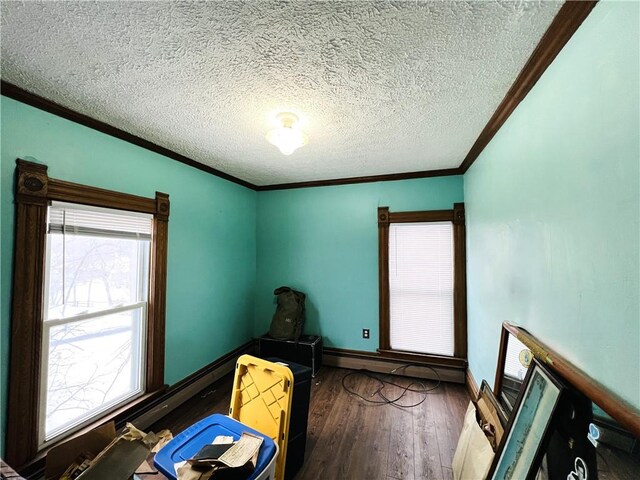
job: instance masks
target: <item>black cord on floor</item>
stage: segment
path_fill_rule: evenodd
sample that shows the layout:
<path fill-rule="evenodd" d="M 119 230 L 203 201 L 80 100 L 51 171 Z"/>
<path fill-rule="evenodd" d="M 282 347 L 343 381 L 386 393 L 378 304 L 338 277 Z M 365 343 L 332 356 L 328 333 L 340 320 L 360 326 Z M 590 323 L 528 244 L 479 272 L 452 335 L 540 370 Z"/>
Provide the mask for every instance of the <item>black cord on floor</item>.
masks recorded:
<path fill-rule="evenodd" d="M 435 386 L 429 388 L 423 383 L 419 381 L 410 382 L 406 387 L 392 381 L 385 379 L 371 371 L 364 369 L 347 373 L 342 379 L 342 386 L 345 391 L 354 396 L 368 403 L 379 406 L 386 405 L 392 405 L 401 408 L 413 408 L 418 406 L 426 400 L 428 394 L 437 389 L 440 385 L 441 381 L 437 371 L 431 367 L 425 365 L 414 365 L 421 367 L 428 368 L 433 371 L 437 378 L 437 382 Z M 346 380 L 355 376 L 363 376 L 377 381 L 380 387 L 371 394 L 368 398 L 356 392 L 351 388 L 346 385 Z M 398 402 L 407 394 L 408 391 L 425 395 L 421 400 L 414 404 L 403 404 Z M 383 392 L 384 386 L 393 386 L 403 390 L 401 394 L 396 398 L 388 398 Z M 409 367 L 415 364 L 407 364 L 390 371 L 391 374 Z M 371 399 L 377 395 L 382 399 Z M 421 388 L 412 388 L 417 385 Z"/>

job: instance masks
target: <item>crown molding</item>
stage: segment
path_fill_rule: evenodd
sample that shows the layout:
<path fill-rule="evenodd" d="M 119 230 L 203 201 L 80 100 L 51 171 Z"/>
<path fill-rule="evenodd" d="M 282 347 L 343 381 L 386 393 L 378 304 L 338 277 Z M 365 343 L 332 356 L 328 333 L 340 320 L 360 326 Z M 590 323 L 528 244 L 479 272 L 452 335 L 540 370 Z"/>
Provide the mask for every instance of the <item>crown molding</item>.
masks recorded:
<path fill-rule="evenodd" d="M 2 80 L 0 84 L 0 94 L 47 112 L 109 135 L 192 167 L 250 189 L 255 190 L 256 186 L 246 181 L 206 165 L 166 148 L 86 115 L 73 110 Z"/>
<path fill-rule="evenodd" d="M 328 186 L 329 186 L 390 181 L 434 177 L 458 175 L 462 174 L 459 168 L 451 168 L 449 169 L 444 169 L 424 171 L 400 173 L 366 176 L 341 178 L 324 180 L 299 182 L 260 186 L 255 187 L 257 191 L 265 191 Z"/>
<path fill-rule="evenodd" d="M 526 96 L 596 5 L 598 0 L 567 0 L 559 10 L 512 86 L 480 134 L 459 168 L 462 174 L 466 172 L 478 157 L 520 103 Z"/>
<path fill-rule="evenodd" d="M 141 147 L 218 177 L 256 191 L 266 191 L 391 181 L 457 175 L 463 175 L 474 162 L 531 89 L 596 5 L 598 0 L 567 0 L 562 6 L 508 92 L 476 140 L 459 167 L 455 168 L 377 175 L 265 185 L 259 186 L 233 176 L 103 122 L 70 109 L 3 80 L 0 82 L 1 94 L 29 105 Z"/>

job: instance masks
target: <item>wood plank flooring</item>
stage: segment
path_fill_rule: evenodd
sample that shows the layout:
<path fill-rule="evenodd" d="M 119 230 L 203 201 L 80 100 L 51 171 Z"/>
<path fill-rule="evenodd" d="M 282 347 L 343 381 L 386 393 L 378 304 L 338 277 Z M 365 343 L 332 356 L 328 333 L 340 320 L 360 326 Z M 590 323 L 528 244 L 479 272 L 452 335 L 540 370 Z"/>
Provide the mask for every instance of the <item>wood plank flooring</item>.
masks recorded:
<path fill-rule="evenodd" d="M 342 386 L 342 378 L 352 370 L 323 367 L 317 377 L 313 379 L 307 436 L 305 463 L 294 480 L 331 479 L 370 480 L 442 480 L 452 478 L 451 464 L 469 398 L 465 385 L 444 383 L 427 395 L 426 400 L 415 408 L 403 409 L 389 405 L 373 406 L 347 393 Z M 168 427 L 175 435 L 199 420 L 213 413 L 227 413 L 230 397 L 232 377 L 228 376 L 181 406 L 149 429 L 155 431 Z M 380 386 L 375 380 L 358 375 L 347 379 L 348 385 L 367 398 L 380 399 L 376 396 L 370 397 Z M 418 403 L 425 395 L 409 392 L 402 400 L 403 405 Z M 385 387 L 384 394 L 389 398 L 396 398 L 403 391 L 395 387 Z M 401 377 L 392 377 L 398 384 L 407 385 L 411 380 Z M 434 386 L 436 382 L 426 382 L 427 386 Z"/>

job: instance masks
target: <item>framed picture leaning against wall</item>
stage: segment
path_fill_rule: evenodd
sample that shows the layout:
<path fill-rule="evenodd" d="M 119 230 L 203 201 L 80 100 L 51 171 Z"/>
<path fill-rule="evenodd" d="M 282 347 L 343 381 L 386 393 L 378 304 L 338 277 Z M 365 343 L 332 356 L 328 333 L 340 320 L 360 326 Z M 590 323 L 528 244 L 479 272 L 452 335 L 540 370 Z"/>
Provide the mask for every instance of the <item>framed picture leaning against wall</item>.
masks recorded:
<path fill-rule="evenodd" d="M 498 448 L 493 464 L 488 477 L 494 480 L 513 479 L 529 479 L 535 477 L 546 449 L 553 416 L 565 387 L 549 370 L 534 359 L 531 367 L 528 371 L 524 381 L 525 387 L 520 393 L 507 427 L 507 432 Z"/>

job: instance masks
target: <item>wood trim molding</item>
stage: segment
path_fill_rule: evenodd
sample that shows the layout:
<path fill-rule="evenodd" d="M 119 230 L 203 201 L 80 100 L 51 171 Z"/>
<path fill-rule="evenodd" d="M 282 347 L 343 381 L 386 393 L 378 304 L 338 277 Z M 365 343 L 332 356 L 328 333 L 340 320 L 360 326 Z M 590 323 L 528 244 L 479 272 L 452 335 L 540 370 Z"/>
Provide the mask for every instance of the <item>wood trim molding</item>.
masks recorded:
<path fill-rule="evenodd" d="M 233 361 L 235 369 L 235 363 L 238 357 L 244 354 L 255 354 L 258 349 L 258 339 L 252 339 L 233 350 L 220 357 L 172 385 L 171 385 L 167 391 L 167 395 L 171 395 L 174 391 L 184 389 L 200 381 L 204 378 L 210 375 L 212 371 L 218 369 L 229 361 Z"/>
<path fill-rule="evenodd" d="M 391 349 L 390 341 L 389 278 L 388 264 L 389 224 L 394 223 L 431 222 L 450 221 L 453 225 L 454 259 L 454 355 L 453 359 L 466 359 L 467 355 L 466 257 L 466 243 L 464 203 L 455 203 L 452 210 L 417 211 L 409 212 L 390 212 L 388 206 L 378 207 L 378 262 L 379 280 L 378 284 L 379 294 L 379 352 L 386 356 L 400 356 L 414 355 L 420 355 L 407 352 L 399 352 Z"/>
<path fill-rule="evenodd" d="M 367 183 L 425 178 L 460 175 L 463 173 L 459 167 L 454 168 L 412 172 L 353 177 L 313 181 L 286 183 L 261 186 L 256 186 L 256 191 L 266 191 L 317 187 L 345 185 Z"/>
<path fill-rule="evenodd" d="M 466 279 L 466 238 L 465 215 L 464 203 L 454 203 L 452 223 L 453 223 L 454 247 L 454 328 L 455 333 L 454 340 L 454 357 L 467 358 L 467 302 Z"/>
<path fill-rule="evenodd" d="M 384 181 L 454 175 L 462 175 L 466 172 L 520 103 L 526 96 L 590 13 L 597 3 L 597 0 L 566 0 L 549 26 L 511 87 L 463 160 L 458 168 L 396 174 L 348 178 L 332 180 L 290 183 L 265 186 L 258 186 L 256 190 L 261 191 L 349 184 L 380 181 Z"/>
<path fill-rule="evenodd" d="M 48 166 L 37 164 L 18 159 L 16 162 L 17 166 L 16 191 L 16 203 L 39 205 L 38 206 L 46 205 L 47 201 L 49 186 L 49 179 L 47 173 Z"/>
<path fill-rule="evenodd" d="M 152 224 L 152 242 L 150 256 L 150 274 L 148 312 L 149 319 L 154 319 L 148 322 L 147 343 L 147 388 L 152 390 L 159 388 L 164 383 L 165 343 L 166 286 L 168 247 L 168 222 L 170 207 L 168 194 L 156 192 L 155 204 L 156 208 Z"/>
<path fill-rule="evenodd" d="M 466 172 L 520 103 L 526 96 L 596 5 L 597 0 L 567 0 L 560 9 L 506 95 L 482 131 L 459 167 L 461 174 Z"/>
<path fill-rule="evenodd" d="M 259 186 L 201 163 L 178 153 L 137 136 L 78 112 L 23 89 L 2 79 L 0 83 L 0 94 L 60 117 L 101 132 L 127 142 L 226 180 L 256 191 L 265 191 L 354 184 L 446 176 L 459 175 L 463 173 L 459 168 L 454 168 L 412 172 L 342 178 L 314 181 L 298 182 Z"/>
<path fill-rule="evenodd" d="M 383 350 L 389 350 L 390 346 L 389 299 L 388 259 L 389 220 L 389 207 L 378 207 L 378 254 L 379 288 L 379 348 Z"/>
<path fill-rule="evenodd" d="M 399 212 L 389 212 L 389 223 L 401 223 L 424 222 L 432 222 L 449 221 L 453 222 L 454 218 L 454 210 L 433 210 L 431 211 L 421 211 Z"/>
<path fill-rule="evenodd" d="M 515 109 L 528 93 L 589 14 L 598 0 L 567 0 L 562 6 L 513 84 L 458 168 L 353 177 L 313 181 L 297 182 L 258 186 L 208 166 L 137 136 L 41 97 L 3 80 L 0 82 L 1 94 L 18 101 L 93 129 L 154 152 L 213 175 L 257 191 L 266 191 L 389 181 L 457 175 L 461 175 L 465 173 Z"/>
<path fill-rule="evenodd" d="M 590 399 L 624 427 L 628 429 L 635 437 L 640 437 L 640 410 L 590 377 L 544 343 L 522 328 L 504 321 L 503 325 L 504 331 L 510 332 L 528 348 L 538 360 L 557 373 Z"/>
<path fill-rule="evenodd" d="M 254 354 L 257 350 L 257 340 L 252 339 L 201 368 L 168 388 L 159 396 L 139 406 L 130 412 L 126 418 L 119 419 L 116 423 L 116 427 L 123 426 L 125 422 L 134 422 L 137 427 L 143 429 L 148 428 L 156 422 L 167 415 L 179 406 L 224 376 L 234 371 L 237 360 L 242 354 Z"/>
<path fill-rule="evenodd" d="M 323 365 L 357 370 L 364 369 L 379 373 L 395 373 L 399 375 L 458 383 L 465 383 L 466 362 L 462 361 L 460 366 L 440 364 L 422 360 L 415 360 L 408 361 L 403 359 L 386 357 L 379 353 L 326 347 L 323 350 Z"/>
<path fill-rule="evenodd" d="M 410 362 L 415 362 L 443 366 L 462 368 L 467 367 L 467 360 L 463 358 L 451 357 L 437 355 L 425 354 L 396 350 L 390 350 L 378 349 L 377 352 L 381 357 Z"/>
<path fill-rule="evenodd" d="M 157 212 L 156 200 L 154 199 L 131 195 L 95 187 L 87 186 L 55 179 L 49 179 L 48 199 L 51 200 L 90 205 L 123 210 L 134 211 L 143 213 L 154 214 Z"/>
<path fill-rule="evenodd" d="M 480 391 L 478 384 L 469 368 L 467 368 L 466 372 L 465 381 L 467 388 L 469 394 L 473 401 L 477 401 L 479 397 Z"/>
<path fill-rule="evenodd" d="M 47 208 L 51 200 L 60 200 L 91 205 L 152 213 L 154 217 L 151 247 L 147 344 L 147 381 L 145 391 L 149 393 L 164 389 L 164 362 L 167 241 L 169 206 L 169 195 L 159 193 L 152 199 L 84 186 L 49 178 L 47 174 L 47 166 L 18 159 L 16 163 L 15 206 L 16 211 L 12 305 L 6 458 L 11 465 L 22 466 L 35 457 L 38 452 L 38 415 L 40 392 L 41 349 L 42 345 Z"/>
<path fill-rule="evenodd" d="M 166 388 L 165 386 L 160 390 L 148 393 L 134 399 L 130 403 L 110 412 L 98 421 L 85 426 L 64 439 L 66 441 L 86 433 L 99 426 L 109 422 L 113 421 L 118 425 L 117 429 L 123 427 L 129 417 L 131 411 L 133 411 L 146 403 L 151 402 L 160 397 Z M 19 468 L 19 473 L 29 479 L 44 479 L 44 473 L 46 454 L 57 445 L 52 445 L 37 452 L 35 457 Z"/>
<path fill-rule="evenodd" d="M 168 388 L 164 387 L 159 391 L 139 397 L 129 408 L 116 411 L 104 419 L 89 426 L 73 435 L 76 436 L 114 419 L 117 429 L 123 427 L 127 422 L 135 424 L 140 429 L 145 430 L 198 393 L 226 375 L 234 371 L 238 357 L 246 353 L 251 354 L 255 353 L 257 346 L 257 340 L 251 340 L 191 374 Z M 46 449 L 38 454 L 37 458 L 21 469 L 21 474 L 29 478 L 40 478 L 43 473 Z"/>
<path fill-rule="evenodd" d="M 0 94 L 52 114 L 122 140 L 205 172 L 253 190 L 257 187 L 251 183 L 201 163 L 171 150 L 98 120 L 70 109 L 52 101 L 23 89 L 2 79 L 0 83 Z"/>
<path fill-rule="evenodd" d="M 40 378 L 44 281 L 44 254 L 46 245 L 47 193 L 48 184 L 47 167 L 19 160 L 17 163 L 15 203 L 16 213 L 13 284 L 8 404 L 7 413 L 7 431 L 5 456 L 8 463 L 14 466 L 20 466 L 35 455 L 37 450 L 38 406 L 40 386 Z"/>

